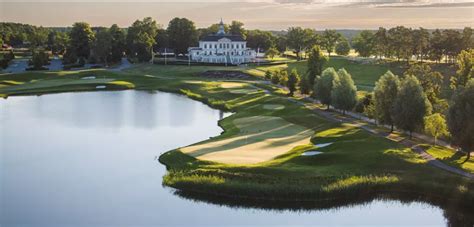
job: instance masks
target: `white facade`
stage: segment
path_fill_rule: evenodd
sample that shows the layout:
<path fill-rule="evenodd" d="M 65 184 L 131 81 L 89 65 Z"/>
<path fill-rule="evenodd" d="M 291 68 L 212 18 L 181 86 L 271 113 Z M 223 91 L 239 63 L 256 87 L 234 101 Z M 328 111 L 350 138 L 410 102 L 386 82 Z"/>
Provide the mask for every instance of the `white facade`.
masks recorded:
<path fill-rule="evenodd" d="M 224 31 L 224 25 L 221 20 L 219 31 L 214 35 L 210 35 L 206 37 L 199 41 L 199 47 L 192 47 L 188 49 L 190 60 L 195 62 L 216 63 L 235 64 L 235 65 L 254 61 L 256 56 L 256 52 L 246 46 L 246 41 L 239 36 L 227 35 Z"/>

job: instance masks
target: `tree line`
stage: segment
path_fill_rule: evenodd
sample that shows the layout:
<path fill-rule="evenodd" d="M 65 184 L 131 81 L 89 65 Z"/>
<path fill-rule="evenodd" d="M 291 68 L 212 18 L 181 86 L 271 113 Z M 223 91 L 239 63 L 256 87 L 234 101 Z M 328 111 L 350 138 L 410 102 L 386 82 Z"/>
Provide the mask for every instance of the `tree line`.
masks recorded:
<path fill-rule="evenodd" d="M 288 88 L 291 97 L 299 87 L 300 94 L 306 94 L 318 100 L 329 109 L 331 106 L 342 111 L 343 115 L 348 111 L 354 111 L 363 113 L 370 118 L 375 119 L 378 123 L 391 126 L 391 132 L 396 128 L 408 132 L 411 138 L 413 131 L 424 132 L 432 136 L 435 144 L 438 137 L 444 136 L 450 139 L 451 143 L 467 154 L 466 162 L 470 157 L 470 152 L 474 150 L 474 104 L 474 49 L 463 50 L 456 56 L 457 70 L 456 74 L 451 77 L 450 84 L 453 94 L 448 100 L 441 98 L 441 88 L 443 81 L 441 74 L 431 70 L 428 64 L 414 64 L 400 76 L 388 71 L 377 81 L 373 92 L 360 99 L 357 98 L 357 89 L 350 73 L 344 69 L 324 68 L 328 60 L 319 46 L 314 46 L 310 51 L 307 63 L 307 71 L 301 77 L 294 68 L 289 76 L 285 68 L 274 71 L 267 71 L 264 76 L 274 84 L 279 84 Z"/>
<path fill-rule="evenodd" d="M 171 20 L 165 29 L 149 16 L 141 20 L 137 20 L 127 28 L 121 28 L 114 24 L 109 28 L 98 27 L 94 28 L 83 22 L 76 23 L 70 28 L 61 30 L 14 23 L 0 23 L 0 42 L 15 46 L 23 45 L 27 42 L 32 49 L 42 47 L 56 54 L 64 54 L 66 63 L 89 60 L 106 63 L 119 61 L 124 52 L 131 59 L 141 62 L 149 61 L 153 53 L 167 48 L 174 51 L 175 55 L 185 55 L 189 47 L 197 45 L 199 39 L 217 32 L 219 25 L 214 24 L 206 28 L 196 28 L 195 23 L 187 18 L 175 18 Z M 247 46 L 265 53 L 271 58 L 288 50 L 293 51 L 298 59 L 306 58 L 312 47 L 316 45 L 329 54 L 348 55 L 352 48 L 362 57 L 394 58 L 400 60 L 408 60 L 415 58 L 421 61 L 425 60 L 455 62 L 458 54 L 463 50 L 474 47 L 474 40 L 471 27 L 467 27 L 462 30 L 450 29 L 441 30 L 413 29 L 400 26 L 388 29 L 380 28 L 375 31 L 364 30 L 359 33 L 351 40 L 334 30 L 317 31 L 313 29 L 297 27 L 289 27 L 286 32 L 277 33 L 259 30 L 245 30 L 243 22 L 233 21 L 224 28 L 229 34 L 241 36 L 247 40 Z"/>

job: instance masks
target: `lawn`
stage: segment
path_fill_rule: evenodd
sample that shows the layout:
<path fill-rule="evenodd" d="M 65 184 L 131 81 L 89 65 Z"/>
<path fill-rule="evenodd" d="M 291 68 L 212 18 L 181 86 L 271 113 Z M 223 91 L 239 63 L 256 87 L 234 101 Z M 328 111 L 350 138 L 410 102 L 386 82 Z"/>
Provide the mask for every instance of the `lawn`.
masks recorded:
<path fill-rule="evenodd" d="M 469 161 L 465 162 L 466 156 L 466 154 L 458 152 L 456 152 L 453 150 L 444 147 L 428 145 L 424 145 L 429 149 L 426 150 L 429 154 L 447 164 L 464 170 L 471 173 L 474 173 L 474 158 L 471 158 Z"/>
<path fill-rule="evenodd" d="M 119 73 L 111 72 L 101 69 L 76 72 L 28 73 L 13 75 L 0 75 L 0 81 L 11 80 L 24 83 L 17 85 L 11 84 L 6 87 L 0 87 L 0 94 L 13 95 L 73 91 L 95 91 L 97 84 L 109 85 L 115 81 L 115 87 L 105 89 L 129 89 L 158 90 L 181 93 L 214 107 L 233 111 L 233 115 L 220 121 L 220 126 L 225 130 L 223 134 L 191 146 L 170 151 L 160 157 L 160 161 L 168 167 L 168 173 L 164 178 L 164 184 L 184 191 L 240 198 L 250 198 L 315 201 L 322 198 L 357 197 L 363 195 L 375 196 L 384 193 L 404 193 L 445 207 L 454 200 L 456 205 L 473 210 L 474 198 L 474 181 L 433 167 L 413 151 L 385 138 L 375 136 L 354 126 L 330 121 L 316 114 L 305 107 L 288 100 L 280 89 L 267 84 L 260 84 L 254 80 L 228 81 L 199 77 L 199 73 L 210 69 L 219 70 L 227 69 L 259 72 L 252 75 L 260 76 L 261 68 L 186 66 L 160 66 L 143 64 Z M 323 153 L 313 156 L 301 156 L 306 151 L 315 149 Z M 321 143 L 333 143 L 329 146 L 316 148 Z M 96 77 L 88 82 L 82 77 Z M 271 96 L 261 89 L 272 91 Z M 285 127 L 289 130 L 278 130 Z"/>

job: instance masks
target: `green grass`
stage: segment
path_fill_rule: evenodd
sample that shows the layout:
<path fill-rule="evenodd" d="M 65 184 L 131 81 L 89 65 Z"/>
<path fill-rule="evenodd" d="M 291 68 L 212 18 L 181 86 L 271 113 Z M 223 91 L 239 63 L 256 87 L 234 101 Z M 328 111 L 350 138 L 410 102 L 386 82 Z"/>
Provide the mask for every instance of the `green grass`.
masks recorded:
<path fill-rule="evenodd" d="M 117 85 L 106 89 L 127 89 L 129 84 L 140 90 L 159 90 L 184 94 L 214 107 L 233 111 L 235 114 L 219 122 L 226 132 L 212 139 L 228 138 L 239 134 L 240 130 L 234 123 L 234 119 L 256 116 L 272 116 L 281 118 L 290 123 L 315 130 L 310 142 L 314 144 L 333 142 L 331 146 L 318 149 L 322 154 L 314 156 L 301 156 L 302 153 L 314 147 L 309 145 L 298 146 L 271 160 L 256 164 L 247 165 L 225 164 L 200 160 L 184 154 L 178 150 L 169 151 L 160 157 L 160 161 L 168 166 L 168 173 L 163 179 L 164 184 L 181 190 L 237 197 L 296 200 L 300 199 L 313 200 L 320 198 L 353 197 L 363 193 L 373 194 L 390 192 L 408 193 L 430 201 L 434 198 L 441 204 L 448 203 L 450 199 L 459 200 L 459 204 L 472 208 L 474 201 L 474 182 L 470 180 L 431 166 L 413 151 L 387 139 L 375 136 L 353 126 L 328 121 L 304 107 L 287 100 L 281 89 L 265 84 L 255 84 L 254 80 L 242 81 L 245 86 L 236 88 L 223 88 L 220 80 L 197 77 L 199 73 L 208 70 L 236 70 L 251 71 L 252 75 L 258 76 L 265 71 L 258 67 L 245 68 L 235 67 L 203 67 L 138 65 L 121 73 L 107 71 L 100 69 L 75 72 L 49 72 L 0 75 L 0 81 L 11 80 L 23 82 L 23 84 L 0 87 L 0 94 L 5 95 L 37 94 L 59 92 L 96 90 L 97 84 L 107 84 L 114 81 L 122 81 Z M 266 105 L 283 105 L 284 109 L 261 108 Z M 270 96 L 255 87 L 267 89 L 275 93 Z M 239 89 L 251 89 L 255 92 L 231 92 Z M 93 80 L 81 80 L 86 76 L 93 76 L 97 78 Z M 370 80 L 370 75 L 358 81 Z"/>
<path fill-rule="evenodd" d="M 465 162 L 465 160 L 467 156 L 465 153 L 457 152 L 453 150 L 444 147 L 428 145 L 425 145 L 426 151 L 428 153 L 434 157 L 447 164 L 457 168 L 460 168 L 468 172 L 473 173 L 474 173 L 474 160 L 472 157 L 469 161 Z"/>

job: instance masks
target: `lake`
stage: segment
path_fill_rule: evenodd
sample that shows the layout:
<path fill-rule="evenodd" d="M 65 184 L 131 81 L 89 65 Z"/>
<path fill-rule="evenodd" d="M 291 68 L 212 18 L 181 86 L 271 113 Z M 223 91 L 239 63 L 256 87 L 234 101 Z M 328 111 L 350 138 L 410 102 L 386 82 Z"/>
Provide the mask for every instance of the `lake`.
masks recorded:
<path fill-rule="evenodd" d="M 162 186 L 162 177 L 167 169 L 156 160 L 162 153 L 175 148 L 195 143 L 220 134 L 222 130 L 217 124 L 218 120 L 228 115 L 180 95 L 159 92 L 124 91 L 112 92 L 69 93 L 26 97 L 12 97 L 0 101 L 0 227 L 19 226 L 95 226 L 205 226 L 272 225 L 310 226 L 319 225 L 428 225 L 443 226 L 447 224 L 441 208 L 426 203 L 418 202 L 403 203 L 396 200 L 386 200 L 378 199 L 364 203 L 336 208 L 315 210 L 265 209 L 228 206 L 189 199 L 176 195 L 173 189 Z"/>

